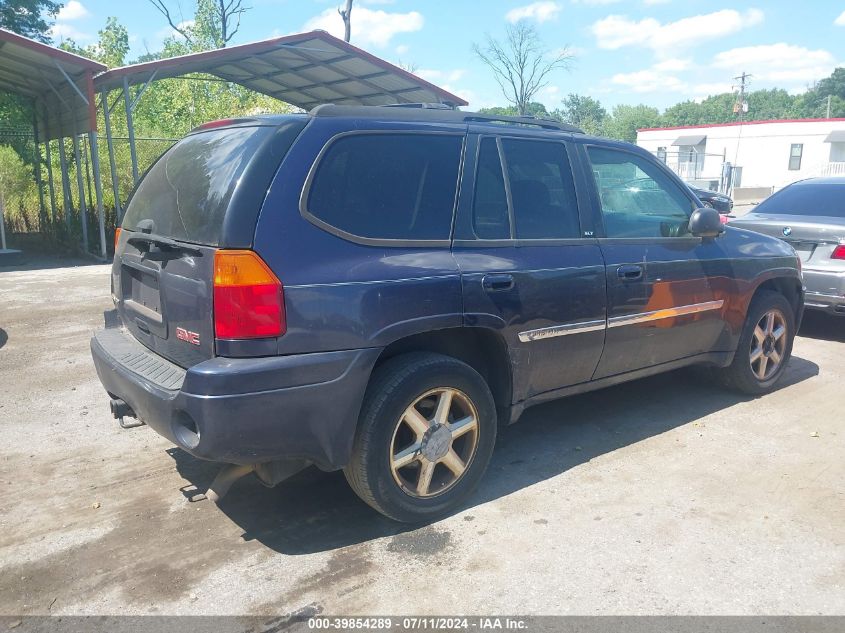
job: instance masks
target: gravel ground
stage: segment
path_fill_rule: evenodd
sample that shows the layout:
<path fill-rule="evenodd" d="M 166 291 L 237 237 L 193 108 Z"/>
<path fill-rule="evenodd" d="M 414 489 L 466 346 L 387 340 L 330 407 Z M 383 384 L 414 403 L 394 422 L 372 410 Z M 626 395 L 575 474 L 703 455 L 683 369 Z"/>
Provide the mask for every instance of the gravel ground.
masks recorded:
<path fill-rule="evenodd" d="M 538 407 L 502 433 L 491 468 L 477 493 L 463 510 L 435 524 L 411 530 L 383 519 L 354 496 L 341 474 L 308 470 L 272 490 L 249 478 L 240 481 L 220 506 L 188 499 L 212 480 L 217 467 L 190 457 L 145 427 L 123 432 L 112 419 L 89 357 L 88 338 L 110 306 L 107 267 L 99 265 L 44 267 L 0 271 L 0 593 L 0 614 L 275 614 L 310 607 L 328 614 L 845 614 L 845 435 L 841 429 L 845 376 L 845 321 L 810 314 L 795 345 L 795 355 L 779 391 L 757 400 L 744 399 L 710 386 L 695 370 L 672 373 Z"/>

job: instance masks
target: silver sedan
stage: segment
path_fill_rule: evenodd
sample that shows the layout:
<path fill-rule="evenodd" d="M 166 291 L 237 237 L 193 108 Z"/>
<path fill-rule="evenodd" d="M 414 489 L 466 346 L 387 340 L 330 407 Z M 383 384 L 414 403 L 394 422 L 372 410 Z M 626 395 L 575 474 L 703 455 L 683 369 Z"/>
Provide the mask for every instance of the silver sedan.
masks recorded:
<path fill-rule="evenodd" d="M 747 229 L 777 237 L 790 243 L 801 258 L 806 289 L 805 304 L 807 308 L 822 310 L 845 317 L 845 177 L 807 179 L 791 184 L 760 203 L 752 212 L 741 218 L 731 222 L 731 226 Z"/>

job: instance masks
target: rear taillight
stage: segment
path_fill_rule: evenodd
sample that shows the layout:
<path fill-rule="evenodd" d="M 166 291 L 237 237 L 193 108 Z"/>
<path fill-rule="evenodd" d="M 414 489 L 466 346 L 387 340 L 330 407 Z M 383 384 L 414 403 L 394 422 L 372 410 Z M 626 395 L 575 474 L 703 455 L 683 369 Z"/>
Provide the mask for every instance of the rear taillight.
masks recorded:
<path fill-rule="evenodd" d="M 253 250 L 217 250 L 214 259 L 214 317 L 216 338 L 229 339 L 248 339 L 282 336 L 286 330 L 283 285 L 268 266 Z"/>
<path fill-rule="evenodd" d="M 121 228 L 117 227 L 115 230 L 114 241 L 114 248 L 116 254 L 117 250 L 117 249 L 119 242 L 121 232 Z"/>
<path fill-rule="evenodd" d="M 832 259 L 845 260 L 845 244 L 839 244 L 834 250 L 831 256 Z"/>

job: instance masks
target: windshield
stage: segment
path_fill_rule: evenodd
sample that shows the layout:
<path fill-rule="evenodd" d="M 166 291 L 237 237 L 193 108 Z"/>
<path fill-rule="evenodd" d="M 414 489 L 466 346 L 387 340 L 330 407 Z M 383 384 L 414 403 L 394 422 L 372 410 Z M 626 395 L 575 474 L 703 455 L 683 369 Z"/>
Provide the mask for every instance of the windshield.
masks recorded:
<path fill-rule="evenodd" d="M 804 184 L 787 187 L 769 197 L 754 209 L 754 213 L 781 214 L 803 216 L 812 216 L 845 217 L 845 183 L 840 184 Z"/>
<path fill-rule="evenodd" d="M 217 246 L 220 240 L 224 217 L 230 199 L 247 163 L 260 145 L 273 132 L 271 127 L 237 127 L 210 131 L 188 136 L 169 149 L 148 171 L 131 197 L 122 225 L 124 229 L 135 230 L 141 221 L 152 220 L 152 233 L 194 243 Z"/>

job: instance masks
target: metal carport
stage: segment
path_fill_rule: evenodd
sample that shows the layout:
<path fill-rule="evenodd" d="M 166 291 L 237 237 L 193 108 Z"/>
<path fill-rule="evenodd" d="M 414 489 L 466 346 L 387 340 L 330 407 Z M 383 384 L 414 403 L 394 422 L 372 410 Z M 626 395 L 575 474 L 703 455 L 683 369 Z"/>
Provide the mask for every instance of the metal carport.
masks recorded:
<path fill-rule="evenodd" d="M 200 73 L 237 84 L 306 110 L 321 104 L 377 105 L 407 103 L 443 103 L 454 107 L 468 105 L 465 100 L 390 63 L 323 31 L 311 31 L 240 45 L 126 66 L 107 71 L 94 79 L 95 90 L 101 93 L 111 162 L 114 156 L 109 114 L 119 101 L 108 107 L 108 91 L 122 89 L 134 183 L 139 178 L 132 113 L 146 88 L 154 81 Z M 115 201 L 120 200 L 116 175 L 112 172 Z M 129 89 L 134 85 L 142 86 L 133 97 Z M 118 220 L 123 213 L 116 202 Z"/>
<path fill-rule="evenodd" d="M 327 103 L 346 105 L 380 105 L 410 103 L 440 103 L 454 107 L 468 105 L 465 100 L 409 72 L 323 31 L 296 34 L 225 48 L 131 65 L 110 70 L 96 62 L 0 29 L 0 88 L 32 98 L 36 105 L 36 142 L 72 136 L 77 164 L 79 160 L 78 134 L 88 133 L 99 218 L 100 255 L 107 257 L 102 188 L 97 146 L 97 118 L 95 93 L 101 94 L 117 222 L 122 218 L 110 115 L 119 102 L 125 107 L 133 182 L 137 184 L 139 174 L 132 113 L 147 87 L 156 80 L 198 74 L 237 84 L 304 109 Z M 70 188 L 66 158 L 60 142 L 60 157 L 62 168 L 62 189 L 67 215 Z M 55 196 L 48 144 L 48 187 L 53 215 L 55 219 Z M 108 93 L 118 89 L 123 93 L 110 105 Z M 83 247 L 88 248 L 87 224 L 83 222 Z M 77 168 L 77 186 L 83 190 L 82 176 Z M 36 172 L 41 197 L 40 169 L 37 165 Z M 84 196 L 80 196 L 80 206 L 85 217 Z M 140 86 L 133 96 L 130 86 Z"/>
<path fill-rule="evenodd" d="M 95 172 L 95 181 L 100 184 L 96 130 L 96 106 L 93 83 L 94 75 L 105 71 L 107 67 L 95 61 L 38 42 L 0 28 L 0 89 L 29 98 L 32 102 L 35 115 L 33 122 L 36 151 L 35 177 L 38 187 L 41 218 L 46 215 L 40 163 L 40 142 L 45 142 L 48 178 L 47 182 L 52 220 L 56 220 L 55 190 L 51 158 L 50 140 L 58 140 L 61 166 L 60 183 L 64 200 L 65 222 L 70 223 L 70 184 L 63 140 L 67 137 L 72 137 L 76 164 L 80 166 L 79 135 L 88 133 L 92 165 Z M 97 193 L 101 254 L 105 256 L 104 212 L 100 186 Z M 87 214 L 81 171 L 77 168 L 77 186 L 80 191 L 80 211 L 83 220 Z M 82 221 L 84 249 L 88 245 L 87 222 Z"/>

